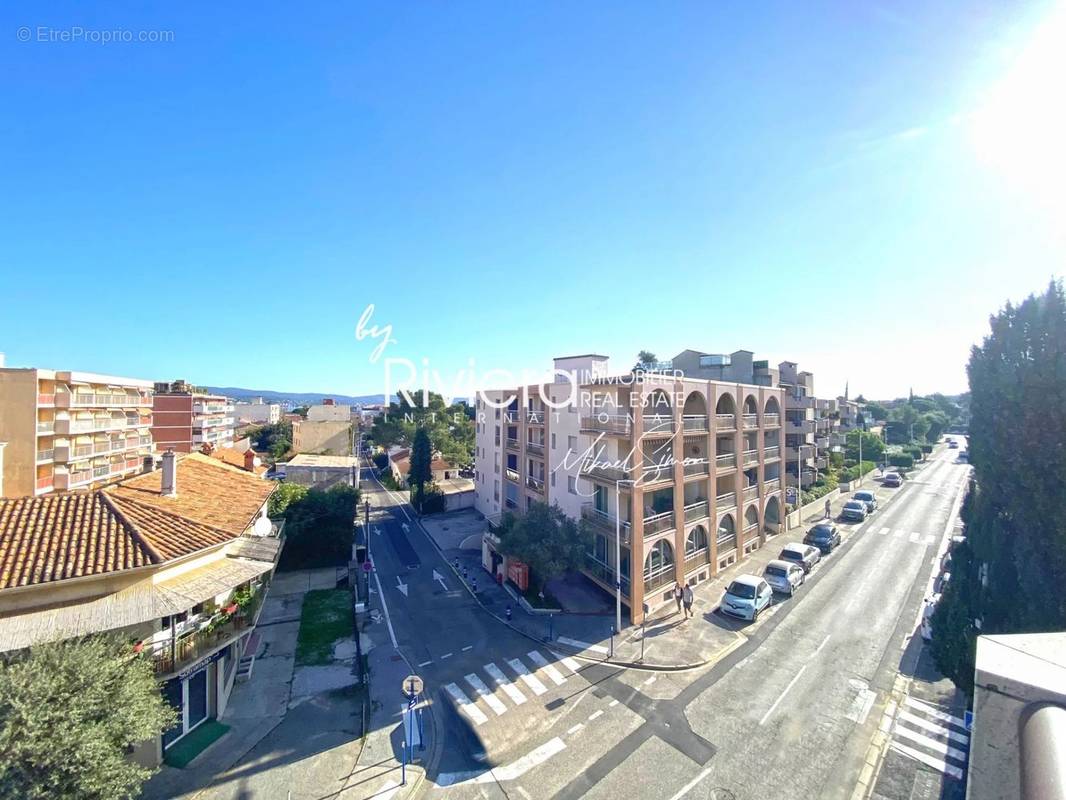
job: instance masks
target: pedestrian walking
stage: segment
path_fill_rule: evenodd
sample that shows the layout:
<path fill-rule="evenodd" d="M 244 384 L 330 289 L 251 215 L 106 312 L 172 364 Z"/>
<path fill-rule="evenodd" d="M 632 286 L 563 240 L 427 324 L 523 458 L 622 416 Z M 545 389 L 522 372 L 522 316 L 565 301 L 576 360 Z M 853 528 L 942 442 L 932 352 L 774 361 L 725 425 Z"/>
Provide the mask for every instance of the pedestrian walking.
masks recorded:
<path fill-rule="evenodd" d="M 675 582 L 675 586 L 673 592 L 678 614 L 682 611 L 683 591 L 681 584 L 679 582 Z"/>
<path fill-rule="evenodd" d="M 825 502 L 825 506 L 824 507 L 825 511 L 824 516 L 825 519 L 831 519 L 831 501 L 827 498 Z"/>
<path fill-rule="evenodd" d="M 691 618 L 693 614 L 692 608 L 694 600 L 694 597 L 691 586 L 686 584 L 683 590 L 683 602 L 686 618 Z"/>

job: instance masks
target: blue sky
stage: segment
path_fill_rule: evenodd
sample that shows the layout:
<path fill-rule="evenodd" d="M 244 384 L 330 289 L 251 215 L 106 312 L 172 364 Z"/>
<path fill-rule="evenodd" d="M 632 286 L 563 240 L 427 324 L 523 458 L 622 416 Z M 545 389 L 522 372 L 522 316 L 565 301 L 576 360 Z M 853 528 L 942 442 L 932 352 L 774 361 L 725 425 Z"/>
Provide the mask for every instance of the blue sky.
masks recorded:
<path fill-rule="evenodd" d="M 667 357 L 686 347 L 716 352 L 744 348 L 815 371 L 818 393 L 882 396 L 964 388 L 968 347 L 986 332 L 988 315 L 1065 271 L 1062 207 L 1042 157 L 1062 159 L 1061 148 L 989 120 L 1042 120 L 1041 70 L 1018 67 L 1056 13 L 1050 3 L 885 3 L 336 3 L 316 5 L 267 3 L 6 4 L 0 14 L 0 69 L 5 76 L 0 128 L 4 191 L 0 195 L 0 346 L 9 363 L 271 389 L 365 393 L 382 391 L 384 359 L 370 363 L 371 342 L 355 339 L 356 321 L 369 303 L 396 340 L 385 356 L 423 360 L 447 375 L 475 360 L 478 370 L 543 368 L 554 355 L 601 351 L 626 366 L 641 347 Z M 56 41 L 78 25 L 86 31 L 168 31 L 169 42 Z M 1034 97 L 1006 116 L 995 103 L 1018 96 L 1019 80 Z"/>

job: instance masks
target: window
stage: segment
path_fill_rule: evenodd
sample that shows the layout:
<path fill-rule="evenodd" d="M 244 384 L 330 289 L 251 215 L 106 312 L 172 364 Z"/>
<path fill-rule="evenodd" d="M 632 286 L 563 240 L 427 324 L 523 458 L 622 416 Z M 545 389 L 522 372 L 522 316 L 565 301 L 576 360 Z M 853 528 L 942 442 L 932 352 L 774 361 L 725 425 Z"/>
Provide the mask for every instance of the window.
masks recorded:
<path fill-rule="evenodd" d="M 552 471 L 550 481 L 551 487 L 555 488 L 556 482 L 556 475 L 555 471 Z"/>
<path fill-rule="evenodd" d="M 568 436 L 567 440 L 567 444 L 568 448 L 571 453 L 577 453 L 577 436 Z"/>
<path fill-rule="evenodd" d="M 576 480 L 575 476 L 568 476 L 568 493 L 575 495 L 577 494 L 576 485 Z"/>
<path fill-rule="evenodd" d="M 551 434 L 551 449 L 555 450 L 556 448 L 556 435 L 553 431 Z"/>

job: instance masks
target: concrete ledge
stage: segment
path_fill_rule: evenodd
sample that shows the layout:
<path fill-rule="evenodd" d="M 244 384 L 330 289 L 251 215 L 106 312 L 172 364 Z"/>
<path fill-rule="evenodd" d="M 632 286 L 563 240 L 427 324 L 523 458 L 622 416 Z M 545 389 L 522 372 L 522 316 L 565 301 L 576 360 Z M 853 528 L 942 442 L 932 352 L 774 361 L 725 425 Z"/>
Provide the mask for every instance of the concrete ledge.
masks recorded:
<path fill-rule="evenodd" d="M 518 604 L 528 613 L 534 615 L 563 614 L 562 609 L 556 608 L 539 608 L 533 607 L 523 596 L 518 596 Z M 513 593 L 513 590 L 507 590 Z"/>

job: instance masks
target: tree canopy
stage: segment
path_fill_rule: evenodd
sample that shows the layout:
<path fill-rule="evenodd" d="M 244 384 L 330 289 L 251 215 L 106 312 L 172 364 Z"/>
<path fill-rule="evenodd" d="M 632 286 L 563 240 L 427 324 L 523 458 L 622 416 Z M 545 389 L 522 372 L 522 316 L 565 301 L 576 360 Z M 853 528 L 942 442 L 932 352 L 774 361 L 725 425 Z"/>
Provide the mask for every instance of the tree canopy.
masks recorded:
<path fill-rule="evenodd" d="M 952 578 L 934 615 L 932 652 L 940 669 L 964 689 L 972 690 L 975 635 L 1060 630 L 1066 627 L 1066 594 L 1061 589 L 1066 566 L 1066 454 L 1062 444 L 1066 439 L 1066 300 L 1061 283 L 1052 282 L 1046 292 L 1005 309 L 991 319 L 991 334 L 972 351 L 968 369 L 971 392 L 969 454 L 974 479 L 962 510 L 967 542 L 952 555 Z"/>
<path fill-rule="evenodd" d="M 75 797 L 90 800 L 111 800 L 135 797 L 153 770 L 136 765 L 126 755 L 127 748 L 158 736 L 176 721 L 176 712 L 162 699 L 150 661 L 134 655 L 130 647 L 109 636 L 43 644 L 0 664 L 0 797 L 30 800 Z"/>
<path fill-rule="evenodd" d="M 409 459 L 409 469 L 406 483 L 420 496 L 423 492 L 426 485 L 431 483 L 433 479 L 432 470 L 432 463 L 433 451 L 429 436 L 424 427 L 419 427 L 415 433 Z"/>
<path fill-rule="evenodd" d="M 292 450 L 292 423 L 284 420 L 279 422 L 254 428 L 248 434 L 255 450 L 268 453 L 275 461 L 281 459 Z"/>
<path fill-rule="evenodd" d="M 563 513 L 559 507 L 536 501 L 522 514 L 504 514 L 498 531 L 500 553 L 519 559 L 529 567 L 532 581 L 540 592 L 551 578 L 582 568 L 586 554 L 591 549 L 591 536 L 584 523 L 580 525 Z"/>
<path fill-rule="evenodd" d="M 279 569 L 286 570 L 322 567 L 346 564 L 350 558 L 354 532 L 353 524 L 360 500 L 360 491 L 345 484 L 337 484 L 326 490 L 314 489 L 288 490 L 279 505 L 284 504 L 282 511 L 285 521 L 285 541 L 279 561 Z M 283 484 L 281 488 L 292 484 Z"/>
<path fill-rule="evenodd" d="M 458 401 L 447 406 L 439 394 L 429 393 L 428 403 L 423 403 L 420 391 L 414 398 L 415 403 L 411 403 L 401 394 L 398 401 L 390 404 L 386 413 L 375 417 L 369 433 L 371 442 L 387 450 L 391 446 L 413 447 L 416 430 L 424 428 L 434 449 L 439 452 L 446 461 L 458 467 L 467 466 L 473 462 L 475 442 L 475 428 L 470 406 Z"/>

